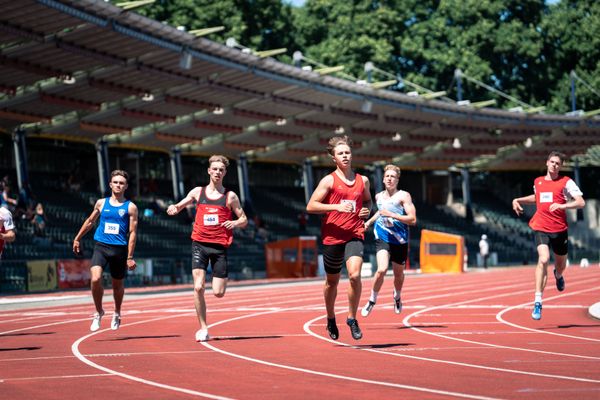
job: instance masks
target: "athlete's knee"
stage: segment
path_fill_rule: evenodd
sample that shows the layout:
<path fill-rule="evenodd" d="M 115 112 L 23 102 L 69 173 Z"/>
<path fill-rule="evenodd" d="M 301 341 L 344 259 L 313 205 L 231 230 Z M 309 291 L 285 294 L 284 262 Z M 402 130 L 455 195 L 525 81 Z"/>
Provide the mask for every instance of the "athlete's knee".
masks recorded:
<path fill-rule="evenodd" d="M 375 274 L 375 279 L 380 279 L 384 277 L 387 271 L 388 270 L 377 270 Z"/>
<path fill-rule="evenodd" d="M 194 290 L 197 294 L 202 295 L 204 294 L 205 290 L 205 284 L 203 283 L 199 283 L 194 285 Z"/>
<path fill-rule="evenodd" d="M 225 292 L 224 288 L 223 290 L 215 291 L 213 293 L 215 297 L 220 298 L 224 297 L 225 293 Z"/>
<path fill-rule="evenodd" d="M 547 266 L 549 262 L 549 256 L 544 255 L 540 255 L 538 259 L 538 265 Z"/>
<path fill-rule="evenodd" d="M 354 271 L 356 272 L 349 273 L 348 276 L 350 283 L 351 284 L 360 283 L 360 277 L 361 279 L 360 272 L 361 271 Z"/>
<path fill-rule="evenodd" d="M 91 284 L 94 285 L 102 285 L 102 275 L 98 276 L 91 275 Z"/>

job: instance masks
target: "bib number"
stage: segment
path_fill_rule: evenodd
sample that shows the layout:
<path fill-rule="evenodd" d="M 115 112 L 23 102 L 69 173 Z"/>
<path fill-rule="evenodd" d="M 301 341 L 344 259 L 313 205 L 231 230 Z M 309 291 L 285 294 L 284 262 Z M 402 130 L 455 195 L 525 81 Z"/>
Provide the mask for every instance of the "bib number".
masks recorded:
<path fill-rule="evenodd" d="M 540 195 L 540 203 L 552 203 L 553 199 L 552 201 L 553 193 L 551 192 L 541 192 Z"/>
<path fill-rule="evenodd" d="M 106 234 L 114 235 L 118 235 L 119 233 L 119 224 L 115 223 L 105 223 L 104 232 Z"/>
<path fill-rule="evenodd" d="M 216 214 L 207 214 L 205 215 L 204 216 L 204 226 L 214 226 L 219 224 L 219 216 Z"/>

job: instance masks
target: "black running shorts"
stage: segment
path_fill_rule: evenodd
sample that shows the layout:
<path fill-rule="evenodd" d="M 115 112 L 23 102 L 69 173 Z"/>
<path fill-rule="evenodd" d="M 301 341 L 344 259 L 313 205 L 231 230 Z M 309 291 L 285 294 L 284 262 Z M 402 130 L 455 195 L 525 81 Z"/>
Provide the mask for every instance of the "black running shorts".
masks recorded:
<path fill-rule="evenodd" d="M 364 249 L 363 241 L 359 239 L 353 239 L 348 242 L 334 245 L 323 245 L 324 270 L 329 274 L 335 274 L 340 273 L 345 261 L 354 256 L 363 257 Z"/>
<path fill-rule="evenodd" d="M 228 269 L 227 252 L 225 247 L 221 245 L 212 243 L 193 241 L 192 244 L 192 269 L 200 268 L 199 269 L 207 270 L 210 261 L 212 268 L 213 277 L 222 278 L 228 278 Z"/>
<path fill-rule="evenodd" d="M 388 243 L 380 239 L 376 239 L 376 254 L 381 250 L 387 251 L 390 255 L 390 260 L 397 264 L 404 265 L 406 261 L 408 249 L 408 244 L 398 244 Z"/>
<path fill-rule="evenodd" d="M 562 256 L 568 254 L 568 231 L 566 230 L 561 232 L 551 233 L 538 231 L 534 231 L 535 235 L 536 246 L 543 245 L 548 245 L 556 255 Z"/>
<path fill-rule="evenodd" d="M 112 279 L 124 279 L 127 272 L 127 265 L 128 245 L 111 245 L 96 241 L 91 261 L 91 266 L 99 266 L 104 269 L 108 266 Z"/>

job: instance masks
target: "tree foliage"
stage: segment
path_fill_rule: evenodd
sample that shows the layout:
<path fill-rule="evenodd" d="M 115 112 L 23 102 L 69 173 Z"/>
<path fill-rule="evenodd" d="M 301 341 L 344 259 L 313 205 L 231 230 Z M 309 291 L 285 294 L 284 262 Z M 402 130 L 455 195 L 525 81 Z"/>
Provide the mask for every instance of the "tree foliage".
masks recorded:
<path fill-rule="evenodd" d="M 383 70 L 434 90 L 448 90 L 451 96 L 456 97 L 454 72 L 458 67 L 468 76 L 532 105 L 545 105 L 550 113 L 570 111 L 570 73 L 572 69 L 585 83 L 577 82 L 577 107 L 589 110 L 600 106 L 600 2 L 592 0 L 562 0 L 550 6 L 543 0 L 309 0 L 303 6 L 295 8 L 276 0 L 222 0 L 218 2 L 203 0 L 158 0 L 154 5 L 143 8 L 140 13 L 175 26 L 184 25 L 188 30 L 220 25 L 226 26 L 226 34 L 214 34 L 211 39 L 223 42 L 225 37 L 233 37 L 241 43 L 258 50 L 286 47 L 288 51 L 287 62 L 292 51 L 301 50 L 304 55 L 327 65 L 345 65 L 345 72 L 361 79 L 365 78 L 364 63 L 370 61 Z M 515 104 L 470 82 L 464 82 L 464 97 L 474 101 L 496 98 L 501 107 L 511 107 Z M 386 80 L 390 77 L 374 75 L 375 80 Z"/>

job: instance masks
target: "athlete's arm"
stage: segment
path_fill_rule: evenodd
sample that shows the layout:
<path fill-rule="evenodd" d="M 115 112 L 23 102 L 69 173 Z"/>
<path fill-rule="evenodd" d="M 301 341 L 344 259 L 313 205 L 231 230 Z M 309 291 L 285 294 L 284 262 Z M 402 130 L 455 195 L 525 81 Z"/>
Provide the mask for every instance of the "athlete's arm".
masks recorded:
<path fill-rule="evenodd" d="M 376 211 L 374 215 L 369 219 L 365 222 L 365 229 L 368 229 L 377 219 L 380 216 L 379 211 Z M 381 193 L 377 193 L 375 197 L 376 202 L 377 201 L 379 196 L 381 195 Z"/>
<path fill-rule="evenodd" d="M 407 192 L 402 192 L 399 196 L 399 200 L 407 215 L 396 214 L 388 210 L 381 210 L 381 215 L 395 219 L 405 224 L 413 226 L 416 225 L 417 220 L 416 215 L 416 209 L 412 200 L 411 195 Z"/>
<path fill-rule="evenodd" d="M 368 218 L 371 212 L 372 200 L 370 192 L 370 180 L 366 177 L 361 175 L 364 184 L 363 195 L 363 206 L 359 212 L 359 218 L 364 219 Z"/>
<path fill-rule="evenodd" d="M 308 213 L 317 214 L 323 214 L 331 211 L 348 212 L 352 212 L 353 210 L 352 204 L 348 203 L 334 204 L 327 204 L 322 202 L 332 188 L 333 184 L 333 178 L 330 174 L 322 178 L 312 195 L 307 205 L 306 210 Z"/>
<path fill-rule="evenodd" d="M 2 233 L 0 233 L 0 239 L 4 240 L 5 242 L 10 243 L 15 241 L 16 237 L 15 231 L 11 229 L 12 230 L 7 230 L 6 232 Z"/>
<path fill-rule="evenodd" d="M 101 212 L 105 199 L 99 199 L 95 204 L 94 208 L 92 212 L 89 217 L 85 220 L 79 231 L 73 241 L 73 251 L 76 255 L 81 253 L 80 241 L 87 232 L 91 229 L 98 218 Z"/>
<path fill-rule="evenodd" d="M 238 196 L 233 192 L 229 192 L 229 196 L 228 201 L 230 208 L 237 217 L 237 220 L 229 220 L 222 223 L 221 225 L 227 229 L 239 228 L 243 228 L 247 226 L 247 218 L 243 209 L 241 206 Z"/>
<path fill-rule="evenodd" d="M 549 210 L 549 211 L 554 212 L 552 211 L 559 210 L 576 209 L 583 208 L 585 205 L 585 201 L 582 196 L 573 196 L 572 200 L 566 203 L 562 204 L 554 203 L 550 205 Z"/>
<path fill-rule="evenodd" d="M 522 204 L 534 204 L 536 203 L 535 194 L 532 194 L 527 196 L 513 199 L 512 203 L 512 207 L 515 212 L 517 215 L 521 215 L 523 213 L 523 209 L 521 205 Z"/>
<path fill-rule="evenodd" d="M 197 200 L 200 193 L 201 187 L 196 187 L 189 192 L 186 197 L 176 204 L 170 205 L 167 209 L 167 214 L 172 216 L 177 214 L 188 205 Z"/>
<path fill-rule="evenodd" d="M 134 270 L 136 267 L 136 263 L 133 257 L 134 252 L 136 244 L 137 237 L 138 215 L 138 208 L 134 203 L 130 202 L 128 207 L 129 221 L 129 232 L 128 247 L 127 266 L 129 270 Z"/>

